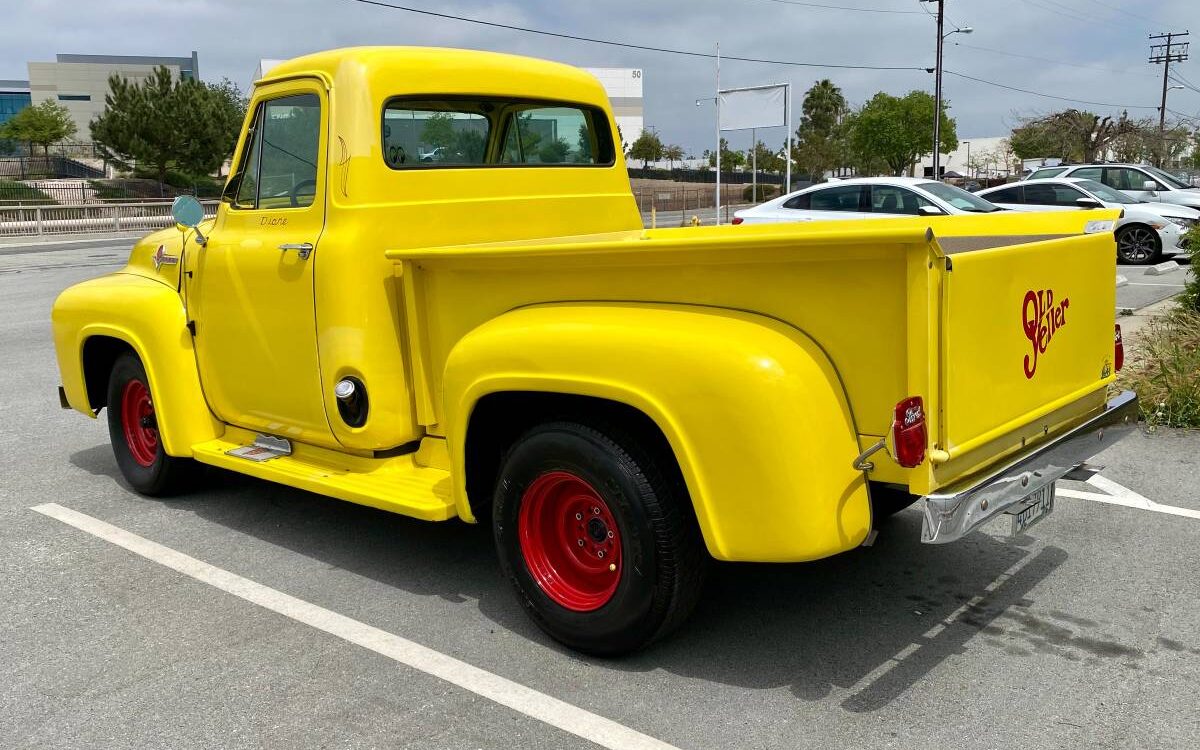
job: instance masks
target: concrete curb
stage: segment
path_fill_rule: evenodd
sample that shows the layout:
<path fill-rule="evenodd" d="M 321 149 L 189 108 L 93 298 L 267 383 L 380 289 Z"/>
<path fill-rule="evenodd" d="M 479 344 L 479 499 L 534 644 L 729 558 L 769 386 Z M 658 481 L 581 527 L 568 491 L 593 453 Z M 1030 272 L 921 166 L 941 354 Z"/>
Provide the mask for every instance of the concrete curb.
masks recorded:
<path fill-rule="evenodd" d="M 1173 261 L 1167 261 L 1148 267 L 1143 274 L 1146 276 L 1158 276 L 1178 271 L 1182 268 L 1178 263 Z"/>

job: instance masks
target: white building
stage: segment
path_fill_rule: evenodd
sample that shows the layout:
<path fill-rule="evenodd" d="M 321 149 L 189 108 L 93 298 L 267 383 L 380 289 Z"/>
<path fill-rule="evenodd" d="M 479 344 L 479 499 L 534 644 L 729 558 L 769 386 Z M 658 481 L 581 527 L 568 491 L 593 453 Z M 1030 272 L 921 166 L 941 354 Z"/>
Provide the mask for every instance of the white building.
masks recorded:
<path fill-rule="evenodd" d="M 955 172 L 968 177 L 981 176 L 999 177 L 1008 175 L 1012 168 L 1006 146 L 1007 136 L 995 136 L 993 137 L 959 138 L 959 148 L 952 152 L 942 154 L 940 166 L 944 173 Z M 932 154 L 923 158 L 916 167 L 912 176 L 932 176 Z M 974 169 L 967 161 L 972 161 Z"/>
<path fill-rule="evenodd" d="M 644 128 L 643 87 L 643 70 L 630 68 L 585 68 L 584 70 L 597 77 L 608 95 L 613 112 L 623 140 L 626 144 L 632 144 L 641 134 Z"/>
<path fill-rule="evenodd" d="M 28 62 L 28 68 L 31 103 L 37 104 L 44 100 L 52 100 L 66 107 L 77 127 L 77 140 L 90 140 L 89 123 L 105 110 L 105 98 L 109 91 L 108 79 L 110 75 L 117 74 L 133 82 L 140 83 L 150 76 L 157 67 L 164 66 L 170 71 L 173 79 L 198 79 L 198 57 L 196 51 L 187 57 L 172 57 L 72 54 L 58 54 L 55 62 Z"/>

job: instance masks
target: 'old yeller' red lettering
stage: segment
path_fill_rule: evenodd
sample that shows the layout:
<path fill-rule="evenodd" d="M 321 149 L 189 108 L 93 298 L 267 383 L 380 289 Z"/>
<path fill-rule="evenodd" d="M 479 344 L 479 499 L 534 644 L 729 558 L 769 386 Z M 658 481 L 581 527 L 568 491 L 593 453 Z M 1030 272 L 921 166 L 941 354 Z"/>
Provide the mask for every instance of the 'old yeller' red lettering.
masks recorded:
<path fill-rule="evenodd" d="M 1025 335 L 1031 344 L 1032 352 L 1024 356 L 1024 374 L 1030 380 L 1036 372 L 1039 354 L 1044 354 L 1055 332 L 1066 324 L 1065 312 L 1069 305 L 1069 299 L 1065 297 L 1056 306 L 1052 289 L 1036 291 L 1031 290 L 1026 293 L 1022 306 L 1023 327 Z"/>

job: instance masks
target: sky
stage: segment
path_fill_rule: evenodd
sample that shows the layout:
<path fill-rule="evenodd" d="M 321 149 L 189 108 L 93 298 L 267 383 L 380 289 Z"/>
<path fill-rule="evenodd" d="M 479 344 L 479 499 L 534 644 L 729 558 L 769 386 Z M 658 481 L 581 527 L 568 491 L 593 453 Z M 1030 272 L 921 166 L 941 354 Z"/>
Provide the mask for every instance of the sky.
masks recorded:
<path fill-rule="evenodd" d="M 420 15 L 343 0 L 9 0 L 0 34 L 0 78 L 27 78 L 26 61 L 52 61 L 57 53 L 183 55 L 198 50 L 201 78 L 214 81 L 227 76 L 246 90 L 259 59 L 290 57 L 327 48 L 369 44 L 451 46 L 522 54 L 590 67 L 643 68 L 645 120 L 665 140 L 696 154 L 713 145 L 714 115 L 710 105 L 696 107 L 695 99 L 713 96 L 715 67 L 711 59 L 572 41 Z M 947 29 L 970 26 L 974 32 L 947 37 L 944 69 L 1010 86 L 1097 104 L 1062 101 L 994 87 L 946 74 L 943 87 L 961 138 L 1006 135 L 1019 118 L 1073 107 L 1104 113 L 1157 118 L 1163 68 L 1147 63 L 1149 34 L 1200 27 L 1200 0 L 946 0 Z M 494 22 L 636 44 L 708 53 L 719 43 L 723 55 L 826 64 L 922 68 L 934 66 L 935 23 L 916 0 L 798 0 L 609 0 L 597 2 L 534 0 L 380 0 L 389 3 Z M 859 70 L 726 61 L 721 66 L 722 88 L 791 81 L 796 94 L 795 119 L 803 92 L 819 78 L 830 78 L 854 105 L 881 91 L 901 95 L 913 89 L 933 90 L 933 76 L 922 70 Z M 1194 45 L 1193 59 L 1173 67 L 1193 87 L 1170 91 L 1169 109 L 1200 119 L 1200 45 Z M 783 128 L 758 132 L 763 141 L 783 143 Z M 748 147 L 749 133 L 727 134 L 733 147 Z"/>

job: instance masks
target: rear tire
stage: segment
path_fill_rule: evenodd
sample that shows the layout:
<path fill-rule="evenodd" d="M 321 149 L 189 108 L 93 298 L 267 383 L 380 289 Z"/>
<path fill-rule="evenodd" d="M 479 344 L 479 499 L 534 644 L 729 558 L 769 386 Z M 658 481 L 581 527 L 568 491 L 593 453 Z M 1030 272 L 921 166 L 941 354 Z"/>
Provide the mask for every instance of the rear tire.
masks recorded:
<path fill-rule="evenodd" d="M 609 425 L 599 429 L 563 420 L 536 426 L 517 440 L 504 459 L 493 499 L 493 528 L 500 564 L 524 608 L 543 631 L 568 647 L 593 655 L 612 656 L 635 651 L 666 635 L 688 618 L 700 594 L 707 556 L 687 492 L 671 457 L 651 455 L 636 439 Z"/>
<path fill-rule="evenodd" d="M 172 457 L 166 454 L 159 436 L 157 418 L 146 373 L 141 361 L 133 353 L 124 353 L 117 358 L 110 373 L 107 396 L 107 415 L 110 438 L 117 463 L 126 481 L 139 493 L 151 496 L 162 496 L 174 494 L 181 490 L 194 475 L 195 464 L 191 459 Z"/>
<path fill-rule="evenodd" d="M 1116 234 L 1118 262 L 1135 265 L 1151 265 L 1161 260 L 1161 239 L 1156 231 L 1151 227 L 1140 224 L 1134 224 L 1121 228 Z"/>

